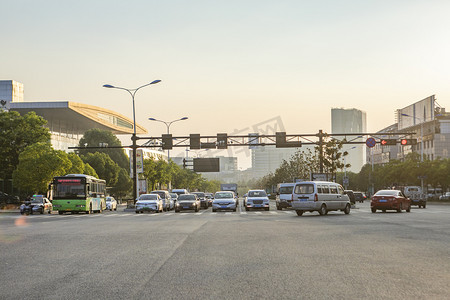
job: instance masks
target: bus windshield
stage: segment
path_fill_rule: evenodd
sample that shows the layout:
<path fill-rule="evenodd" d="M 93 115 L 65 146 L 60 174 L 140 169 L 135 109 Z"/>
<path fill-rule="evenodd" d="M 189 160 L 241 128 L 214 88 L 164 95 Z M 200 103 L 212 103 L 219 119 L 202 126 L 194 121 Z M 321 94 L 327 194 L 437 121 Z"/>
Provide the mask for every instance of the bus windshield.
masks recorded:
<path fill-rule="evenodd" d="M 70 199 L 77 198 L 79 199 L 86 198 L 86 185 L 84 181 L 80 178 L 75 178 L 73 179 L 57 179 L 55 183 L 55 187 L 54 192 L 53 199 Z"/>

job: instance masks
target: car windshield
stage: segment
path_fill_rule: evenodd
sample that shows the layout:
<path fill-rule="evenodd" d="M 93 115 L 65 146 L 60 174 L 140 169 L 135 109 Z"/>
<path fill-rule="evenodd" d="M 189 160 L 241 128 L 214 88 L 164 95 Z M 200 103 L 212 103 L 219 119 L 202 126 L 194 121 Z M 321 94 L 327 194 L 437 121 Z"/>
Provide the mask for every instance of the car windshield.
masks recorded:
<path fill-rule="evenodd" d="M 194 193 L 195 194 L 199 197 L 205 197 L 205 194 L 203 193 L 196 193 L 198 192 Z"/>
<path fill-rule="evenodd" d="M 158 200 L 158 195 L 156 194 L 147 194 L 145 195 L 141 195 L 139 198 L 139 200 Z"/>
<path fill-rule="evenodd" d="M 265 197 L 268 195 L 264 192 L 266 191 L 249 191 L 248 196 L 249 197 Z"/>
<path fill-rule="evenodd" d="M 293 186 L 288 186 L 286 187 L 280 187 L 279 192 L 281 194 L 292 194 L 293 188 Z"/>
<path fill-rule="evenodd" d="M 373 196 L 397 196 L 399 193 L 399 191 L 395 190 L 381 190 L 374 194 L 376 195 Z"/>
<path fill-rule="evenodd" d="M 229 192 L 219 192 L 221 193 L 216 193 L 214 198 L 217 199 L 226 199 L 233 198 L 233 194 Z"/>
<path fill-rule="evenodd" d="M 195 195 L 183 194 L 184 195 L 179 195 L 178 200 L 180 201 L 184 200 L 188 200 L 193 201 L 191 200 L 196 200 L 196 196 Z"/>
<path fill-rule="evenodd" d="M 165 194 L 166 195 L 164 191 L 152 191 L 151 194 L 156 194 L 160 195 L 161 198 L 165 198 Z"/>

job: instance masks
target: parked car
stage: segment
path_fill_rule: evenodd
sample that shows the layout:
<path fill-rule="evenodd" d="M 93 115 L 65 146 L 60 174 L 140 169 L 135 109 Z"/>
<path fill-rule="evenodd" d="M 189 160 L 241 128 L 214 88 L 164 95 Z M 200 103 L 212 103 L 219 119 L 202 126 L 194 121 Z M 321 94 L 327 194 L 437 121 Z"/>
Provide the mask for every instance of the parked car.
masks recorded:
<path fill-rule="evenodd" d="M 0 208 L 2 208 L 8 206 L 15 206 L 20 204 L 20 200 L 18 196 L 13 196 L 0 191 Z"/>
<path fill-rule="evenodd" d="M 113 211 L 117 211 L 117 202 L 114 197 L 109 196 L 107 197 L 106 198 L 106 209 L 109 209 L 110 211 L 115 210 Z"/>
<path fill-rule="evenodd" d="M 450 200 L 450 192 L 446 192 L 446 193 L 439 197 L 439 200 Z"/>
<path fill-rule="evenodd" d="M 142 194 L 138 199 L 135 205 L 135 209 L 136 213 L 142 213 L 145 211 L 155 211 L 156 213 L 163 212 L 163 202 L 161 198 L 158 194 Z"/>
<path fill-rule="evenodd" d="M 193 210 L 196 212 L 198 212 L 200 208 L 200 201 L 197 196 L 198 195 L 192 194 L 179 194 L 175 208 L 175 210 L 176 214 L 182 210 Z"/>
<path fill-rule="evenodd" d="M 411 200 L 404 195 L 402 191 L 398 190 L 381 190 L 377 192 L 372 196 L 371 205 L 371 210 L 373 214 L 378 210 L 382 210 L 384 213 L 387 210 L 395 210 L 400 213 L 402 210 L 406 210 L 406 212 L 410 212 L 411 208 Z"/>
<path fill-rule="evenodd" d="M 209 205 L 208 206 L 208 201 L 204 192 L 193 192 L 191 193 L 197 195 L 198 199 L 199 198 L 201 205 L 201 207 L 205 208 L 206 209 L 207 209 Z"/>
<path fill-rule="evenodd" d="M 316 211 L 321 215 L 325 215 L 330 211 L 335 211 L 339 210 L 344 212 L 346 214 L 350 214 L 351 204 L 349 198 L 344 192 L 343 187 L 339 184 L 333 182 L 319 181 L 307 181 L 296 183 L 294 189 L 292 206 L 296 211 L 297 215 L 300 216 L 307 211 L 311 212 Z"/>
<path fill-rule="evenodd" d="M 295 185 L 295 183 L 282 183 L 278 185 L 278 190 L 276 194 L 276 204 L 277 210 L 281 210 L 284 208 L 289 208 L 292 206 L 293 194 L 293 189 Z"/>
<path fill-rule="evenodd" d="M 218 210 L 229 210 L 236 211 L 237 209 L 237 202 L 235 197 L 234 192 L 228 191 L 220 191 L 215 193 L 213 202 L 212 203 L 212 211 L 215 212 Z"/>
<path fill-rule="evenodd" d="M 161 198 L 163 202 L 163 210 L 165 211 L 169 211 L 173 209 L 174 207 L 174 203 L 171 196 L 169 192 L 165 190 L 156 190 L 149 193 L 152 194 L 158 194 Z"/>
<path fill-rule="evenodd" d="M 353 193 L 355 197 L 355 201 L 362 203 L 367 199 L 367 197 L 363 192 L 355 191 Z"/>
<path fill-rule="evenodd" d="M 271 208 L 269 206 L 270 202 L 269 199 L 265 191 L 263 190 L 249 190 L 247 194 L 245 209 L 247 211 L 252 208 L 259 208 L 263 209 L 267 211 Z"/>

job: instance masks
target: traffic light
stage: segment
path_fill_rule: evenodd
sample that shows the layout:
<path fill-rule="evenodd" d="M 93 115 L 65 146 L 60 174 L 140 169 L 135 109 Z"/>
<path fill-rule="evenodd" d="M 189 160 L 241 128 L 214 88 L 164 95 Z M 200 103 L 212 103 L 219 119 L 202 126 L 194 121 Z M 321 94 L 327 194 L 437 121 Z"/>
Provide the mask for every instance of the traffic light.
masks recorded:
<path fill-rule="evenodd" d="M 200 138 L 200 134 L 190 134 L 190 149 L 201 149 Z"/>
<path fill-rule="evenodd" d="M 417 143 L 417 139 L 402 139 L 401 141 L 401 145 L 405 146 L 406 145 L 416 145 Z"/>
<path fill-rule="evenodd" d="M 284 146 L 285 143 L 286 145 L 286 132 L 276 132 L 276 148 L 279 148 Z"/>
<path fill-rule="evenodd" d="M 276 132 L 276 148 L 294 148 L 301 147 L 302 145 L 301 141 L 287 141 L 286 138 L 286 132 Z"/>
<path fill-rule="evenodd" d="M 225 133 L 218 133 L 217 136 L 217 148 L 220 149 L 227 149 L 228 140 L 227 139 L 227 134 Z"/>
<path fill-rule="evenodd" d="M 391 145 L 395 145 L 397 144 L 397 140 L 395 139 L 381 139 L 380 142 L 381 145 L 384 146 Z"/>
<path fill-rule="evenodd" d="M 164 150 L 168 150 L 172 149 L 173 145 L 172 134 L 162 134 L 162 149 Z"/>

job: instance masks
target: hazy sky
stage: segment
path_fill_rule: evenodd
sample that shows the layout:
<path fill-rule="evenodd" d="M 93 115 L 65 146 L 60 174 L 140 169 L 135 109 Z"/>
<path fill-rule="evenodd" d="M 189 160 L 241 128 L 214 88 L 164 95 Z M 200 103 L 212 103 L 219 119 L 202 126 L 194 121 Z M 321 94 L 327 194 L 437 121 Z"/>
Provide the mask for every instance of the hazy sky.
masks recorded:
<path fill-rule="evenodd" d="M 450 0 L 375 0 L 317 0 L 225 1 L 201 0 L 129 1 L 0 0 L 0 16 L 2 21 L 0 79 L 12 79 L 25 84 L 25 101 L 67 100 L 95 105 L 117 111 L 132 118 L 131 97 L 124 91 L 101 88 L 105 83 L 133 89 L 156 79 L 161 79 L 162 83 L 141 89 L 136 96 L 136 121 L 149 129 L 149 135 L 159 136 L 166 131 L 164 124 L 148 121 L 149 117 L 170 121 L 188 115 L 189 120 L 173 124 L 171 131 L 174 135 L 230 133 L 279 116 L 288 134 L 301 133 L 315 133 L 320 129 L 330 133 L 331 107 L 357 108 L 367 112 L 368 131 L 375 131 L 394 123 L 394 111 L 436 93 L 438 104 L 450 109 L 450 42 L 448 31 L 450 27 Z"/>

